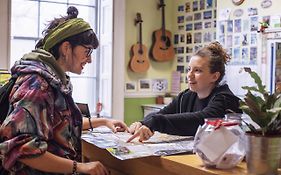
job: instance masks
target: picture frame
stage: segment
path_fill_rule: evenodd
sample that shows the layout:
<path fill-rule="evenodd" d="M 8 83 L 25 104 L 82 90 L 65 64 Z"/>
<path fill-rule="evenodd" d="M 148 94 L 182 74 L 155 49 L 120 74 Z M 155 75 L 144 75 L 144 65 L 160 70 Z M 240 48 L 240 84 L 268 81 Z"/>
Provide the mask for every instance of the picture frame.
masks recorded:
<path fill-rule="evenodd" d="M 125 92 L 136 92 L 137 91 L 137 87 L 136 82 L 132 82 L 134 81 L 130 82 L 126 82 L 125 85 Z"/>
<path fill-rule="evenodd" d="M 149 79 L 139 79 L 138 84 L 138 90 L 141 91 L 147 91 L 145 92 L 150 91 L 151 91 L 151 80 Z"/>
<path fill-rule="evenodd" d="M 166 79 L 152 79 L 152 91 L 155 92 L 166 92 L 168 89 L 168 80 Z"/>

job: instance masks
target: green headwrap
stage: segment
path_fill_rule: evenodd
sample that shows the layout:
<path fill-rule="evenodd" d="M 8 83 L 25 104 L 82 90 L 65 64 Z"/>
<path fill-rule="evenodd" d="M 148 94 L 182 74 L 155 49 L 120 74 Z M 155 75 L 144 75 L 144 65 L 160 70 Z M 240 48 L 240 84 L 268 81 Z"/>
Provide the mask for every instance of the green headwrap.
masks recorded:
<path fill-rule="evenodd" d="M 48 51 L 54 46 L 58 43 L 69 37 L 86 31 L 92 29 L 89 24 L 82 19 L 80 18 L 73 18 L 75 19 L 70 19 L 64 22 L 53 29 L 44 37 L 43 44 L 43 49 L 47 51 Z"/>

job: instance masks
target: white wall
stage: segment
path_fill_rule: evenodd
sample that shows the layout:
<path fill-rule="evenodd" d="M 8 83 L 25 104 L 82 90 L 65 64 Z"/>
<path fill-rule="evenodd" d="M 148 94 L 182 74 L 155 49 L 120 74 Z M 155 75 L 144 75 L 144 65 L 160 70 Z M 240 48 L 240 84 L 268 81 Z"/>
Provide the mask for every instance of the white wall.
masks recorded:
<path fill-rule="evenodd" d="M 124 120 L 124 77 L 125 57 L 125 6 L 126 0 L 119 0 L 117 1 L 115 0 L 113 5 L 114 6 L 113 13 L 113 67 L 113 77 L 112 96 L 113 94 L 112 103 L 112 110 L 113 118 L 121 120 Z"/>
<path fill-rule="evenodd" d="M 10 37 L 9 39 L 10 33 L 9 31 L 10 27 L 10 22 L 9 18 L 10 10 L 10 1 L 8 0 L 1 0 L 0 3 L 0 43 L 0 54 L 1 52 L 0 61 L 0 69 L 8 69 L 9 67 L 9 49 Z"/>

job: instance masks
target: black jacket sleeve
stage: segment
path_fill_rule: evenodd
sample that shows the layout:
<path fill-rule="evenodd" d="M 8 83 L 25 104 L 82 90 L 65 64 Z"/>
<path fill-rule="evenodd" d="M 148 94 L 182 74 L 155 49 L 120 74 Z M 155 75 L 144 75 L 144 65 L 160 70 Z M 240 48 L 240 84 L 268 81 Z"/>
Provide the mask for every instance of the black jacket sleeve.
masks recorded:
<path fill-rule="evenodd" d="M 162 110 L 157 113 L 152 114 L 147 116 L 141 123 L 147 126 L 152 130 L 170 134 L 179 135 L 195 135 L 196 132 L 199 125 L 204 125 L 204 119 L 209 118 L 223 118 L 226 113 L 226 109 L 230 109 L 236 112 L 240 112 L 239 107 L 239 99 L 232 94 L 224 93 L 218 93 L 213 96 L 206 107 L 200 111 L 196 112 L 185 112 L 179 113 L 179 108 L 181 104 L 180 100 L 182 100 L 179 95 L 172 103 Z M 189 99 L 190 100 L 188 106 L 193 101 Z M 192 97 L 187 97 L 190 98 Z"/>

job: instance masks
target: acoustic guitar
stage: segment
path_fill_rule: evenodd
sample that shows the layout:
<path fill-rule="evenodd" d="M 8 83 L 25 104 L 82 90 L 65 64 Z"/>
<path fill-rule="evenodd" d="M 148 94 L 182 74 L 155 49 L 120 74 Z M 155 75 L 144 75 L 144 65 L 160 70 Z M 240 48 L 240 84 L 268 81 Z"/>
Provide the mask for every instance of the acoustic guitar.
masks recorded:
<path fill-rule="evenodd" d="M 165 29 L 165 7 L 164 0 L 160 0 L 160 4 L 158 4 L 158 8 L 160 9 L 161 7 L 162 11 L 162 25 L 161 29 L 154 31 L 153 36 L 153 43 L 154 43 L 151 50 L 152 57 L 157 61 L 163 62 L 165 61 L 169 61 L 173 59 L 174 59 L 175 53 L 173 45 L 171 41 L 171 32 Z"/>
<path fill-rule="evenodd" d="M 139 41 L 131 47 L 131 59 L 129 65 L 130 69 L 134 72 L 140 73 L 145 72 L 147 71 L 150 65 L 148 58 L 147 48 L 146 46 L 142 44 L 142 21 L 140 12 L 139 14 L 138 12 L 135 21 L 135 25 L 139 24 Z"/>

